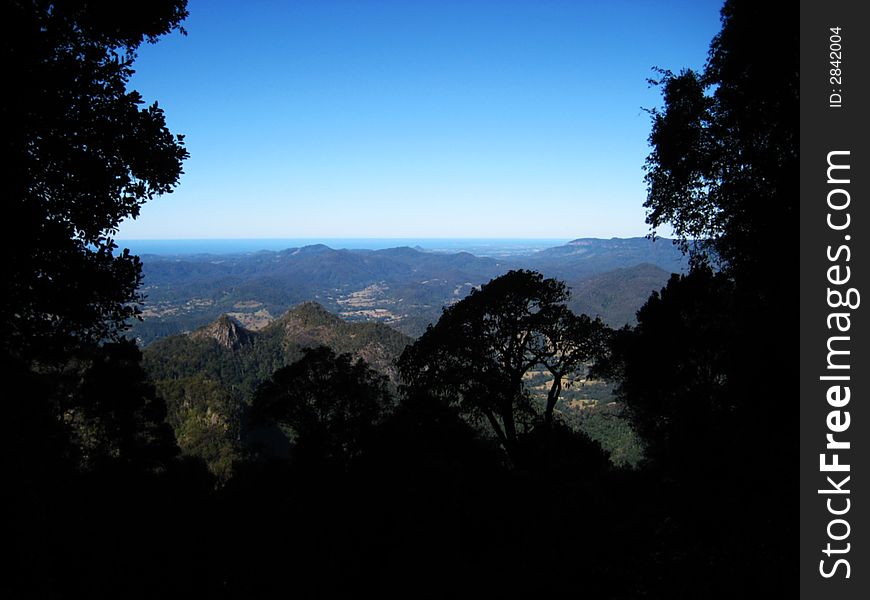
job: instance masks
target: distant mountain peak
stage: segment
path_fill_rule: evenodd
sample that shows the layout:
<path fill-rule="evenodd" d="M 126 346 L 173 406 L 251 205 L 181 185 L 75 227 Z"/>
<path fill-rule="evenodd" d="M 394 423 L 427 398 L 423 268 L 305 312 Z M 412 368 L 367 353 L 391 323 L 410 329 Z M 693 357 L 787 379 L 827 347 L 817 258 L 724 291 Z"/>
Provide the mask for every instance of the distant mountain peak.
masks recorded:
<path fill-rule="evenodd" d="M 668 238 L 658 237 L 654 240 L 644 236 L 642 237 L 631 237 L 623 238 L 619 237 L 603 238 L 578 238 L 570 241 L 565 244 L 567 246 L 589 246 L 606 242 L 620 243 L 624 245 L 629 245 L 639 243 L 649 242 L 651 243 L 658 240 L 669 241 Z"/>
<path fill-rule="evenodd" d="M 212 323 L 192 332 L 191 337 L 195 339 L 213 339 L 221 346 L 228 349 L 236 349 L 250 340 L 252 334 L 234 318 L 226 314 L 222 314 Z"/>
<path fill-rule="evenodd" d="M 291 308 L 269 325 L 266 329 L 275 330 L 282 330 L 291 337 L 300 336 L 304 338 L 316 338 L 325 331 L 333 329 L 343 323 L 342 319 L 329 311 L 316 301 L 306 301 Z"/>
<path fill-rule="evenodd" d="M 302 247 L 289 249 L 286 251 L 290 256 L 307 255 L 320 254 L 333 251 L 331 247 L 321 243 L 308 245 Z"/>
<path fill-rule="evenodd" d="M 413 248 L 409 246 L 399 246 L 399 247 L 377 250 L 375 252 L 383 256 L 394 256 L 415 257 L 422 253 L 422 248 L 418 247 Z"/>
<path fill-rule="evenodd" d="M 338 318 L 337 316 L 330 312 L 322 305 L 315 301 L 305 301 L 289 309 L 281 318 L 301 316 L 321 316 L 334 319 Z"/>

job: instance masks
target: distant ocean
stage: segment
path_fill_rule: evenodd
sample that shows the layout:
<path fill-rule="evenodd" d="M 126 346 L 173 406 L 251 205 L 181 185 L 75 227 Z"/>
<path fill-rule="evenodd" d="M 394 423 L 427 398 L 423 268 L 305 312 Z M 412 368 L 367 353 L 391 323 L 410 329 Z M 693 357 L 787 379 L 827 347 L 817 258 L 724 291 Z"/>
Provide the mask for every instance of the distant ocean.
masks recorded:
<path fill-rule="evenodd" d="M 525 254 L 564 244 L 571 240 L 565 239 L 428 238 L 288 238 L 284 239 L 215 239 L 115 240 L 120 249 L 129 248 L 132 253 L 140 255 L 240 254 L 266 250 L 275 251 L 317 244 L 323 244 L 334 249 L 366 249 L 375 250 L 407 246 L 433 252 L 468 252 L 477 256 L 505 256 Z"/>

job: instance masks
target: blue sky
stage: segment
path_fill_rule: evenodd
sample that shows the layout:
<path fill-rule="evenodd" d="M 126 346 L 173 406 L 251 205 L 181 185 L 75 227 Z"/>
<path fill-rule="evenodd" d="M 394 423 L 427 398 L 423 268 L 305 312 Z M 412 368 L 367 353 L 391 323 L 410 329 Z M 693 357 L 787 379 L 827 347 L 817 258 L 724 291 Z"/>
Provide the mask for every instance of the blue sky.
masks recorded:
<path fill-rule="evenodd" d="M 175 34 L 140 50 L 132 86 L 164 108 L 171 131 L 185 134 L 190 155 L 178 190 L 144 205 L 139 219 L 122 223 L 118 239 L 395 237 L 560 238 L 645 236 L 643 162 L 648 153 L 649 117 L 641 108 L 660 105 L 659 92 L 646 84 L 654 66 L 673 69 L 702 67 L 711 38 L 719 29 L 719 1 L 438 0 L 272 1 L 229 2 L 192 0 L 185 36 Z"/>

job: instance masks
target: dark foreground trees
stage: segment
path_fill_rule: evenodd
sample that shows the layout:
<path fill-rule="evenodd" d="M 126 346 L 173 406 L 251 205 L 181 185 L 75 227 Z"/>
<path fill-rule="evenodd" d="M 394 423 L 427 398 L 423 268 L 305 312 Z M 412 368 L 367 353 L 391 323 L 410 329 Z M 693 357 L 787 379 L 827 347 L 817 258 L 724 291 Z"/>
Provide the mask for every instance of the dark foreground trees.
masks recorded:
<path fill-rule="evenodd" d="M 187 153 L 179 137 L 169 132 L 158 105 L 145 106 L 139 93 L 127 88 L 137 47 L 179 28 L 187 12 L 184 0 L 151 2 L 121 7 L 105 0 L 52 2 L 37 0 L 4 2 L 0 8 L 0 55 L 5 85 L 0 104 L 4 173 L 0 187 L 8 236 L 0 285 L 0 369 L 4 373 L 3 433 L 0 437 L 2 536 L 15 550 L 0 583 L 0 595 L 7 597 L 95 596 L 108 589 L 129 597 L 137 563 L 153 574 L 153 583 L 164 582 L 171 570 L 156 574 L 152 554 L 173 519 L 164 511 L 166 486 L 178 468 L 184 470 L 172 432 L 164 422 L 165 407 L 144 378 L 138 347 L 121 339 L 127 319 L 135 315 L 140 268 L 139 258 L 117 250 L 112 238 L 123 219 L 137 216 L 141 204 L 176 187 Z M 207 477 L 190 476 L 193 489 Z"/>
<path fill-rule="evenodd" d="M 721 263 L 727 273 L 748 286 L 757 286 L 760 299 L 781 288 L 779 281 L 790 281 L 797 276 L 797 262 L 779 259 L 796 253 L 798 139 L 799 77 L 797 8 L 785 10 L 779 5 L 748 0 L 729 0 L 722 8 L 722 29 L 712 41 L 704 71 L 661 72 L 660 84 L 665 108 L 653 112 L 653 125 L 649 140 L 653 149 L 646 162 L 648 191 L 647 220 L 653 229 L 670 225 L 682 241 L 698 240 L 701 253 Z"/>
<path fill-rule="evenodd" d="M 185 1 L 148 2 L 120 11 L 115 3 L 74 1 L 54 3 L 40 0 L 32 2 L 4 2 L 2 10 L 4 29 L 0 55 L 7 90 L 0 104 L 5 168 L 2 183 L 5 222 L 11 224 L 14 241 L 7 246 L 0 299 L 0 326 L 3 330 L 2 352 L 25 359 L 62 359 L 80 347 L 118 337 L 126 320 L 137 312 L 134 306 L 141 265 L 135 256 L 117 252 L 112 237 L 123 219 L 137 216 L 142 203 L 174 189 L 187 154 L 180 137 L 168 132 L 162 110 L 155 104 L 144 106 L 141 94 L 127 88 L 137 47 L 179 28 L 186 14 Z"/>
<path fill-rule="evenodd" d="M 773 4 L 731 0 L 722 9 L 722 30 L 712 41 L 704 72 L 665 73 L 661 81 L 665 108 L 655 113 L 650 141 L 654 148 L 647 162 L 649 195 L 646 205 L 650 226 L 672 225 L 685 243 L 697 238 L 695 269 L 686 276 L 674 279 L 641 310 L 634 343 L 625 341 L 625 390 L 651 440 L 675 460 L 679 454 L 705 449 L 691 444 L 665 450 L 673 436 L 659 424 L 684 423 L 673 430 L 692 428 L 688 415 L 694 414 L 699 439 L 704 428 L 717 428 L 722 419 L 731 420 L 732 438 L 750 434 L 778 457 L 792 456 L 797 447 L 795 394 L 789 393 L 795 362 L 789 352 L 797 347 L 797 235 L 797 180 L 798 89 L 797 10 L 783 11 Z M 709 456 L 718 455 L 725 434 L 711 438 Z M 654 381 L 650 364 L 671 362 Z M 766 57 L 761 60 L 751 38 L 758 36 Z M 717 273 L 703 266 L 707 261 L 719 265 Z"/>
<path fill-rule="evenodd" d="M 694 258 L 691 272 L 674 278 L 639 311 L 637 328 L 620 332 L 614 343 L 610 374 L 621 379 L 621 393 L 647 443 L 650 472 L 658 472 L 664 484 L 656 491 L 663 521 L 669 524 L 661 536 L 658 592 L 698 597 L 758 594 L 782 595 L 797 583 L 797 481 L 798 447 L 796 371 L 797 330 L 798 83 L 797 6 L 785 11 L 778 4 L 731 0 L 722 9 L 722 31 L 715 37 L 703 72 L 662 73 L 663 109 L 653 112 L 652 151 L 647 161 L 648 221 L 653 228 L 671 225 Z M 759 460 L 770 468 L 758 469 Z"/>
<path fill-rule="evenodd" d="M 386 377 L 375 372 L 362 359 L 355 359 L 349 354 L 336 355 L 329 347 L 306 348 L 301 359 L 276 371 L 271 378 L 261 384 L 254 395 L 251 412 L 254 422 L 272 421 L 291 429 L 297 457 L 306 462 L 322 466 L 329 465 L 344 467 L 360 454 L 367 437 L 372 435 L 375 426 L 384 418 L 392 404 Z"/>
<path fill-rule="evenodd" d="M 7 90 L 0 103 L 6 171 L 3 178 L 4 215 L 14 237 L 7 249 L 0 292 L 0 362 L 11 371 L 42 382 L 35 398 L 19 387 L 10 402 L 39 404 L 57 420 L 76 427 L 75 440 L 90 427 L 81 420 L 92 417 L 94 431 L 133 431 L 123 424 L 106 425 L 109 414 L 122 419 L 110 400 L 96 401 L 94 373 L 107 360 L 119 360 L 118 368 L 138 360 L 138 350 L 119 344 L 102 346 L 103 342 L 119 342 L 129 318 L 136 315 L 141 266 L 137 257 L 118 251 L 112 239 L 122 219 L 136 217 L 143 202 L 170 191 L 177 185 L 187 153 L 180 138 L 170 133 L 157 103 L 145 107 L 140 94 L 127 88 L 137 47 L 177 29 L 187 13 L 185 1 L 148 3 L 121 11 L 112 2 L 4 2 L 2 10 L 4 33 L 0 50 Z"/>
<path fill-rule="evenodd" d="M 47 417 L 77 428 L 67 441 L 73 444 L 89 426 L 81 421 L 92 417 L 94 431 L 124 431 L 133 436 L 126 424 L 107 425 L 109 415 L 122 419 L 109 400 L 96 403 L 93 374 L 104 361 L 119 359 L 123 365 L 138 360 L 138 350 L 121 345 L 103 346 L 103 342 L 119 342 L 129 317 L 136 315 L 141 266 L 137 257 L 117 250 L 112 237 L 123 219 L 136 216 L 142 203 L 175 188 L 186 153 L 180 138 L 167 131 L 163 113 L 156 104 L 144 106 L 140 93 L 126 89 L 138 45 L 177 29 L 186 14 L 185 2 L 155 2 L 121 11 L 112 2 L 35 2 L 4 2 L 2 12 L 4 31 L 0 52 L 7 89 L 0 104 L 6 170 L 2 182 L 5 215 L 14 239 L 7 247 L 0 293 L 0 363 L 12 373 L 29 373 L 10 399 L 10 403 L 40 405 Z M 39 379 L 37 397 L 30 397 L 24 384 Z M 33 411 L 27 409 L 13 413 L 27 415 Z M 34 424 L 21 422 L 24 430 Z"/>

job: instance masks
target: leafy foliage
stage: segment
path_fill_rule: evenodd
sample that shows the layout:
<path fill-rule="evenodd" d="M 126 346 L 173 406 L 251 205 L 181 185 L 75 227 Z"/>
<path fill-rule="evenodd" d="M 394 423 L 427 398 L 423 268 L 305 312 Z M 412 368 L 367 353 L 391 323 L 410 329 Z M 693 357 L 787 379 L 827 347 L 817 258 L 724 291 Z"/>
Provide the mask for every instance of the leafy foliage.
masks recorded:
<path fill-rule="evenodd" d="M 588 408 L 576 414 L 575 418 L 577 422 L 576 427 L 592 440 L 596 441 L 609 455 L 611 462 L 618 467 L 638 468 L 646 457 L 643 441 L 632 425 L 631 421 L 624 413 L 624 408 L 621 403 L 611 402 L 609 403 Z"/>
<path fill-rule="evenodd" d="M 86 364 L 78 364 L 74 370 L 81 378 L 75 395 L 62 403 L 64 420 L 74 433 L 75 445 L 81 453 L 82 467 L 96 470 L 107 463 L 112 463 L 112 468 L 124 468 L 128 470 L 163 470 L 178 451 L 171 428 L 165 423 L 166 409 L 164 401 L 155 395 L 154 389 L 147 381 L 141 365 L 141 353 L 134 343 L 126 341 L 103 345 Z"/>
<path fill-rule="evenodd" d="M 157 392 L 165 401 L 168 408 L 167 423 L 172 426 L 181 452 L 187 456 L 201 458 L 221 481 L 232 476 L 234 463 L 242 459 L 243 455 L 239 442 L 244 413 L 244 405 L 233 392 L 232 388 L 202 374 L 198 374 L 189 377 L 161 380 L 156 385 Z"/>
<path fill-rule="evenodd" d="M 729 271 L 741 276 L 758 276 L 766 261 L 791 246 L 792 229 L 783 225 L 797 219 L 798 111 L 798 28 L 790 26 L 796 22 L 796 11 L 791 11 L 785 24 L 782 8 L 770 3 L 754 3 L 747 0 L 730 0 L 722 7 L 722 30 L 712 41 L 706 66 L 701 73 L 685 70 L 677 74 L 660 70 L 660 79 L 653 82 L 662 86 L 665 110 L 652 110 L 653 125 L 649 140 L 653 150 L 646 162 L 648 191 L 647 220 L 654 230 L 668 223 L 677 233 L 686 250 L 691 240 L 705 241 L 696 257 L 702 260 L 711 250 Z"/>
<path fill-rule="evenodd" d="M 302 358 L 290 365 L 277 370 L 270 378 L 259 385 L 253 399 L 251 414 L 253 420 L 271 420 L 291 428 L 294 433 L 297 454 L 316 458 L 316 464 L 345 464 L 359 455 L 364 442 L 392 404 L 386 377 L 374 371 L 361 359 L 355 359 L 349 354 L 336 355 L 330 348 L 321 347 L 304 349 Z"/>
<path fill-rule="evenodd" d="M 8 90 L 0 103 L 0 117 L 5 125 L 2 141 L 7 168 L 2 184 L 7 219 L 15 225 L 0 292 L 0 360 L 36 393 L 30 398 L 17 395 L 12 403 L 33 403 L 60 427 L 56 460 L 62 456 L 66 467 L 88 471 L 126 466 L 130 472 L 160 470 L 177 450 L 170 432 L 162 423 L 166 408 L 145 382 L 138 349 L 121 339 L 128 318 L 135 315 L 141 263 L 126 251 L 116 254 L 112 237 L 123 219 L 137 216 L 141 204 L 176 187 L 187 153 L 180 138 L 170 133 L 158 105 L 144 106 L 140 93 L 127 89 L 137 48 L 179 28 L 187 13 L 185 1 L 160 1 L 120 13 L 110 2 L 5 2 L 2 9 L 4 33 L 0 48 Z M 26 416 L 29 408 L 12 412 Z"/>
<path fill-rule="evenodd" d="M 555 375 L 544 412 L 544 420 L 551 424 L 554 408 L 562 388 L 562 378 L 580 367 L 603 345 L 606 329 L 600 321 L 574 315 L 565 305 L 569 295 L 565 284 L 532 271 L 511 271 L 493 280 L 458 303 L 445 309 L 437 324 L 429 327 L 424 335 L 402 355 L 398 365 L 410 395 L 429 395 L 442 402 L 456 405 L 474 419 L 485 420 L 513 460 L 517 460 L 518 432 L 522 429 L 528 431 L 538 418 L 523 379 L 534 366 L 542 366 Z"/>
<path fill-rule="evenodd" d="M 674 276 L 663 290 L 654 294 L 639 312 L 637 328 L 619 330 L 612 345 L 616 366 L 609 374 L 621 383 L 620 396 L 628 402 L 638 432 L 648 443 L 648 457 L 688 473 L 714 461 L 731 460 L 744 440 L 733 434 L 756 402 L 752 395 L 743 394 L 734 377 L 747 353 L 740 345 L 741 323 L 735 320 L 734 284 L 721 273 L 715 274 L 708 268 L 697 267 L 688 275 Z"/>
<path fill-rule="evenodd" d="M 798 172 L 798 78 L 797 9 L 786 11 L 776 4 L 729 0 L 722 9 L 722 30 L 712 42 L 704 72 L 660 73 L 665 109 L 653 112 L 652 153 L 647 161 L 648 221 L 653 228 L 670 224 L 693 255 L 691 272 L 674 277 L 639 310 L 637 328 L 621 330 L 615 337 L 604 372 L 620 380 L 620 394 L 643 438 L 649 460 L 646 469 L 659 472 L 664 485 L 661 512 L 670 524 L 662 533 L 659 571 L 671 586 L 657 591 L 670 593 L 682 573 L 696 573 L 682 585 L 694 595 L 714 580 L 722 586 L 708 594 L 725 594 L 752 588 L 757 593 L 779 594 L 795 581 L 797 504 L 791 494 L 797 482 L 798 412 L 795 407 L 796 363 L 787 349 L 797 347 L 797 261 L 788 260 L 797 244 Z M 765 530 L 769 544 L 747 549 L 740 541 Z M 778 506 L 776 515 L 733 510 L 734 506 Z M 760 455 L 778 468 L 764 474 L 748 468 Z"/>
<path fill-rule="evenodd" d="M 785 26 L 778 6 L 735 0 L 726 3 L 722 11 L 722 30 L 712 42 L 704 72 L 662 73 L 664 111 L 655 111 L 650 139 L 654 149 L 647 162 L 648 220 L 653 227 L 671 223 L 685 244 L 693 238 L 704 238 L 707 242 L 698 248 L 693 272 L 683 277 L 673 277 L 661 294 L 654 295 L 638 314 L 638 328 L 621 336 L 616 354 L 622 361 L 623 392 L 650 444 L 650 452 L 667 456 L 666 463 L 675 466 L 693 454 L 696 460 L 714 460 L 734 446 L 735 431 L 751 429 L 760 419 L 761 410 L 781 426 L 763 435 L 775 453 L 787 446 L 786 423 L 791 421 L 779 414 L 777 401 L 780 391 L 759 368 L 762 364 L 781 373 L 795 372 L 777 344 L 794 337 L 796 262 L 781 259 L 793 245 L 797 211 L 797 142 L 798 78 L 797 27 Z M 703 265 L 712 252 L 723 268 L 715 274 Z M 769 56 L 762 60 L 751 41 L 755 35 Z M 752 402 L 745 390 L 764 391 L 762 403 Z M 773 58 L 779 66 L 773 73 L 768 67 Z"/>
<path fill-rule="evenodd" d="M 0 104 L 4 216 L 11 230 L 0 286 L 0 364 L 4 373 L 4 435 L 0 436 L 2 468 L 3 536 L 16 550 L 0 583 L 2 597 L 148 597 L 178 570 L 158 568 L 157 554 L 173 563 L 181 557 L 159 544 L 175 525 L 169 498 L 198 499 L 194 487 L 211 485 L 202 467 L 177 460 L 178 449 L 171 428 L 165 423 L 166 407 L 144 376 L 139 348 L 122 338 L 129 318 L 136 315 L 141 264 L 129 251 L 118 252 L 113 239 L 122 220 L 135 217 L 143 203 L 175 189 L 187 154 L 180 137 L 169 132 L 158 104 L 144 106 L 140 93 L 127 89 L 138 46 L 178 29 L 187 12 L 185 0 L 162 0 L 123 7 L 104 0 L 10 1 L 0 6 L 0 62 L 4 69 L 4 92 Z M 186 476 L 183 483 L 173 478 L 182 470 Z"/>
<path fill-rule="evenodd" d="M 3 4 L 4 37 L 0 50 L 9 91 L 0 106 L 7 171 L 3 179 L 6 216 L 15 226 L 18 243 L 10 244 L 0 303 L 0 322 L 4 330 L 3 351 L 27 359 L 59 360 L 75 349 L 107 339 L 117 339 L 135 310 L 141 267 L 139 260 L 125 251 L 116 255 L 112 237 L 122 219 L 137 216 L 141 204 L 176 187 L 187 153 L 180 138 L 168 132 L 162 110 L 155 104 L 144 107 L 140 93 L 127 89 L 137 46 L 176 29 L 186 14 L 185 2 L 157 2 L 137 7 L 122 15 L 109 2 L 41 2 Z"/>

